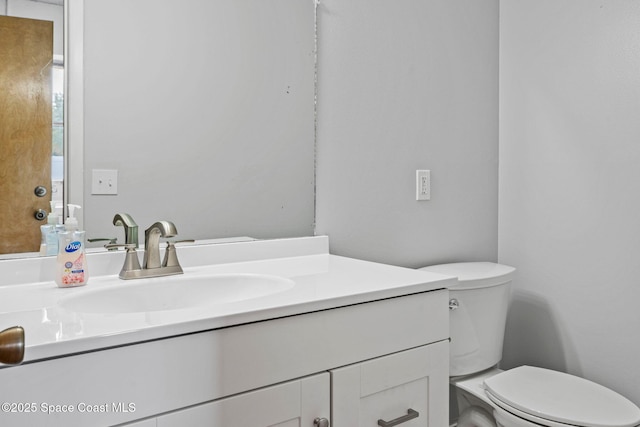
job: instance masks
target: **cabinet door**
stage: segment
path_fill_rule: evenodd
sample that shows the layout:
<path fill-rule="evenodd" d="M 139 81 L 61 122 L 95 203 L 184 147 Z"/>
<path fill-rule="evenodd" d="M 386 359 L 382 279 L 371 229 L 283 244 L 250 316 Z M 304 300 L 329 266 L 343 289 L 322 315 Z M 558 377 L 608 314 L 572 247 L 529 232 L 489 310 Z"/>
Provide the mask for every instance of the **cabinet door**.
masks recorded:
<path fill-rule="evenodd" d="M 161 416 L 157 418 L 157 427 L 182 427 L 187 426 L 210 427 L 313 427 L 315 418 L 329 418 L 330 410 L 330 378 L 328 372 L 314 376 L 292 381 L 200 405 Z"/>
<path fill-rule="evenodd" d="M 442 341 L 437 343 L 385 356 L 331 371 L 332 389 L 332 427 L 373 427 L 386 424 L 378 422 L 382 420 L 390 425 L 400 425 L 404 427 L 440 427 L 448 425 L 448 341 Z"/>

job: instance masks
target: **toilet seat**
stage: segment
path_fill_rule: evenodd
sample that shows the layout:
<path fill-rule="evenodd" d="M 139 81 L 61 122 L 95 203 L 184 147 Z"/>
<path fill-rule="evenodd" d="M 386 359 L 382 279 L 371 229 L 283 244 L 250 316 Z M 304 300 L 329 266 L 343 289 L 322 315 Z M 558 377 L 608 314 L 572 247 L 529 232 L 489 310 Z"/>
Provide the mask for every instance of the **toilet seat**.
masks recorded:
<path fill-rule="evenodd" d="M 559 423 L 564 425 L 586 427 L 635 427 L 640 425 L 640 409 L 621 395 L 601 385 L 579 377 L 546 369 L 527 366 L 523 366 L 500 373 L 484 380 L 486 394 L 496 405 L 513 414 L 540 425 L 555 425 Z"/>

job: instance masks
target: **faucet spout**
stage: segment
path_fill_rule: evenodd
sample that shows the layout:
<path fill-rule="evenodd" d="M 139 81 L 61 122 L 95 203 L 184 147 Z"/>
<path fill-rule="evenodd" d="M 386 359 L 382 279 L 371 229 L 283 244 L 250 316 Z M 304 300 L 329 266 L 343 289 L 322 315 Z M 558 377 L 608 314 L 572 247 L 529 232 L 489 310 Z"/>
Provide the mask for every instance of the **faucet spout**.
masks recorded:
<path fill-rule="evenodd" d="M 175 226 L 172 222 L 166 221 L 158 221 L 145 230 L 145 248 L 143 268 L 146 269 L 160 268 L 161 266 L 159 244 L 160 237 L 170 238 L 175 236 L 178 234 Z"/>
<path fill-rule="evenodd" d="M 125 244 L 135 244 L 135 248 L 139 248 L 138 228 L 137 224 L 129 214 L 125 213 L 117 213 L 113 219 L 113 225 L 118 226 L 123 226 L 125 233 Z"/>

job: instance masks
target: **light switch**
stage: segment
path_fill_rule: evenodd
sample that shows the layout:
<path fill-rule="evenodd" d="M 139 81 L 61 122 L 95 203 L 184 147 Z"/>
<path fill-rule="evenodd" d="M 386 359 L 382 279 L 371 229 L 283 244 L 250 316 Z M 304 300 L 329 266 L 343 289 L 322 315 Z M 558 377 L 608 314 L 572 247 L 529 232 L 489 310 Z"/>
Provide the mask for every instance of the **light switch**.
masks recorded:
<path fill-rule="evenodd" d="M 117 195 L 117 188 L 118 170 L 92 169 L 92 195 Z"/>

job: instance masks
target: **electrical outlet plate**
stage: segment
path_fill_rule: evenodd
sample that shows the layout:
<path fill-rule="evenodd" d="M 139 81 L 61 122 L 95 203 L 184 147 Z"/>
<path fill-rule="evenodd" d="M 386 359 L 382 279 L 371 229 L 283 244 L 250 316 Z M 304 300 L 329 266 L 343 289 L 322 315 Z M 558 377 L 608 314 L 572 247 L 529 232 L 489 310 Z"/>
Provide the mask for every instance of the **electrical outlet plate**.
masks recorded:
<path fill-rule="evenodd" d="M 431 187 L 430 170 L 416 170 L 416 200 L 420 201 L 425 200 L 430 200 L 431 192 Z"/>

